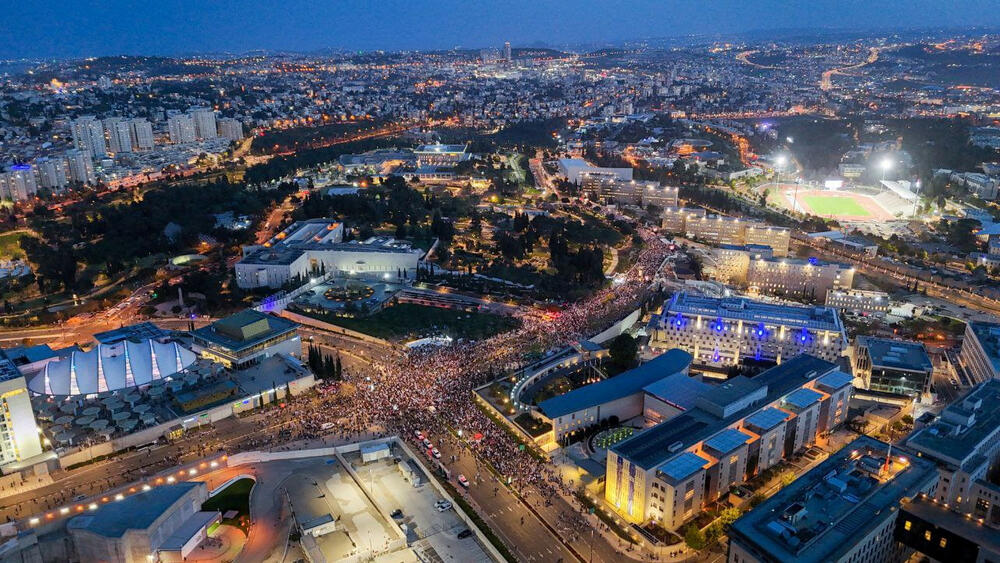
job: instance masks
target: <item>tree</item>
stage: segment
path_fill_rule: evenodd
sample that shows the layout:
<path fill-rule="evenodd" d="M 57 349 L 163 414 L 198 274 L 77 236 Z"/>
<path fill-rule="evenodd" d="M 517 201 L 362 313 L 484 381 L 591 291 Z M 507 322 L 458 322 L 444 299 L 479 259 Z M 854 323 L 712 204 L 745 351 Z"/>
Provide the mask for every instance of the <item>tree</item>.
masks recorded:
<path fill-rule="evenodd" d="M 705 534 L 698 527 L 691 523 L 686 530 L 684 536 L 684 540 L 686 545 L 693 550 L 699 551 L 705 548 L 707 544 L 707 540 Z"/>
<path fill-rule="evenodd" d="M 739 518 L 742 514 L 741 509 L 734 507 L 729 507 L 724 509 L 720 513 L 720 520 L 724 526 L 729 526 Z"/>
<path fill-rule="evenodd" d="M 795 474 L 791 471 L 786 471 L 780 475 L 780 481 L 783 488 L 791 484 L 795 479 Z"/>
<path fill-rule="evenodd" d="M 629 369 L 635 367 L 638 363 L 638 345 L 635 339 L 631 335 L 625 334 L 621 334 L 613 339 L 609 345 L 609 355 L 611 363 L 623 369 Z"/>

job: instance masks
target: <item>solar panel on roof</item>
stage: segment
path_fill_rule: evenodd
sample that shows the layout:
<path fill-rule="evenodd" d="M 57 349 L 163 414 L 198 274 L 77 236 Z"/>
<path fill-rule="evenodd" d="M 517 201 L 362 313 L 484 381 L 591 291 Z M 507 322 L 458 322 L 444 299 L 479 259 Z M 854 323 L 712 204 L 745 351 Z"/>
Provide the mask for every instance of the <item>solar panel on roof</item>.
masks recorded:
<path fill-rule="evenodd" d="M 675 480 L 680 480 L 689 476 L 709 463 L 709 461 L 694 453 L 690 452 L 685 452 L 671 460 L 666 462 L 661 466 L 660 471 Z"/>
<path fill-rule="evenodd" d="M 727 453 L 736 449 L 747 442 L 752 437 L 736 429 L 727 429 L 704 441 L 704 445 L 712 449 L 721 453 Z"/>

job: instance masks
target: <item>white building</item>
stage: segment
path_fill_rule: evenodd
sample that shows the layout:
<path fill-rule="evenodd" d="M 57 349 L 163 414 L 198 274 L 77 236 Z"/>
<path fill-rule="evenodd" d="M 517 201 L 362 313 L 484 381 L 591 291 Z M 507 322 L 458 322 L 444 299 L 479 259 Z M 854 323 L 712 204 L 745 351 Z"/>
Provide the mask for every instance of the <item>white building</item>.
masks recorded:
<path fill-rule="evenodd" d="M 223 118 L 218 120 L 218 124 L 219 136 L 220 136 L 231 141 L 238 142 L 244 138 L 242 123 L 239 120 L 231 118 Z"/>
<path fill-rule="evenodd" d="M 196 137 L 201 140 L 212 139 L 218 137 L 218 133 L 215 110 L 207 108 L 191 108 L 188 114 L 192 117 L 194 124 Z"/>
<path fill-rule="evenodd" d="M 583 159 L 570 158 L 566 159 L 560 159 L 558 162 L 559 173 L 563 176 L 570 182 L 581 184 L 585 175 L 595 175 L 606 174 L 620 181 L 631 181 L 633 178 L 633 168 L 609 168 L 595 167 L 591 165 Z"/>
<path fill-rule="evenodd" d="M 403 270 L 413 275 L 423 254 L 421 250 L 412 248 L 409 244 L 386 237 L 376 237 L 363 241 L 342 242 L 343 224 L 330 218 L 295 222 L 263 245 L 244 247 L 244 257 L 235 266 L 237 284 L 243 288 L 266 287 L 278 288 L 296 279 L 304 280 L 321 272 L 338 272 L 343 275 L 364 278 L 396 277 Z"/>
<path fill-rule="evenodd" d="M 825 305 L 836 309 L 866 316 L 884 317 L 890 310 L 891 302 L 888 294 L 880 291 L 871 291 L 852 289 L 829 289 L 826 294 Z"/>
<path fill-rule="evenodd" d="M 30 165 L 14 165 L 6 172 L 0 174 L 0 197 L 14 202 L 26 201 L 35 196 L 38 190 L 37 179 L 34 171 Z"/>
<path fill-rule="evenodd" d="M 38 173 L 39 186 L 55 191 L 60 191 L 68 185 L 69 181 L 69 177 L 65 160 L 61 158 L 41 158 L 34 163 Z"/>
<path fill-rule="evenodd" d="M 719 367 L 737 365 L 744 359 L 782 362 L 786 359 L 802 354 L 809 354 L 834 363 L 842 356 L 847 345 L 845 330 L 835 309 L 818 306 L 813 307 L 770 304 L 739 297 L 715 298 L 692 295 L 682 291 L 677 293 L 650 322 L 647 330 L 651 335 L 649 346 L 660 348 L 680 348 L 692 353 L 695 364 Z"/>
<path fill-rule="evenodd" d="M 760 245 L 772 247 L 774 257 L 787 257 L 790 240 L 790 229 L 783 227 L 775 227 L 736 217 L 716 215 L 709 215 L 698 218 L 687 216 L 685 223 L 686 236 L 697 241 L 716 246 L 725 245 L 741 246 L 746 245 Z"/>
<path fill-rule="evenodd" d="M 143 118 L 131 119 L 131 123 L 132 143 L 135 150 L 144 151 L 153 149 L 154 145 L 154 137 L 151 123 Z"/>
<path fill-rule="evenodd" d="M 92 185 L 96 183 L 96 176 L 91 158 L 83 151 L 79 149 L 71 149 L 66 152 L 66 156 L 71 180 L 75 182 Z"/>
<path fill-rule="evenodd" d="M 107 147 L 103 124 L 93 116 L 82 116 L 74 121 L 71 127 L 71 132 L 75 148 L 79 149 L 92 158 L 103 158 L 107 153 Z"/>
<path fill-rule="evenodd" d="M 168 117 L 168 131 L 171 143 L 177 144 L 182 143 L 192 143 L 196 141 L 196 128 L 194 119 L 190 115 L 180 114 Z"/>
<path fill-rule="evenodd" d="M 0 466 L 23 462 L 42 453 L 42 449 L 38 429 L 24 377 L 5 355 L 0 354 Z"/>

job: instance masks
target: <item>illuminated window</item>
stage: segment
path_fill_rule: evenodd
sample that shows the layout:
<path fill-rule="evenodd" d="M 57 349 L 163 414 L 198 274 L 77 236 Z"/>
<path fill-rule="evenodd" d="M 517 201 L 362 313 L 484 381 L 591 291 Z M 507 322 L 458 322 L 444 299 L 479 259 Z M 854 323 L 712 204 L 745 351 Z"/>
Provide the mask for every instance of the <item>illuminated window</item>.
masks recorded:
<path fill-rule="evenodd" d="M 939 543 L 939 547 L 941 548 L 945 548 L 947 543 L 947 542 L 946 538 L 942 537 Z"/>
<path fill-rule="evenodd" d="M 932 539 L 932 535 L 931 531 L 928 530 L 927 532 L 926 530 L 924 536 L 926 541 L 930 541 Z"/>
<path fill-rule="evenodd" d="M 904 530 L 908 531 L 911 529 L 912 525 L 911 521 L 906 520 L 904 524 Z"/>

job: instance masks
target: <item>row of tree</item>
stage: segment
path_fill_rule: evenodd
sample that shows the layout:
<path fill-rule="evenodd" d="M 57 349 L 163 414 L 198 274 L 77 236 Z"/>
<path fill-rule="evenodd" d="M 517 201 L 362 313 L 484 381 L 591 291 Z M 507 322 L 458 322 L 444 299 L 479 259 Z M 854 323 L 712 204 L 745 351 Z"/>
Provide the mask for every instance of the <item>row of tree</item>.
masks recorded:
<path fill-rule="evenodd" d="M 324 354 L 318 346 L 310 345 L 307 350 L 307 365 L 317 378 L 324 380 L 342 380 L 342 368 L 341 359 L 339 355 Z"/>

